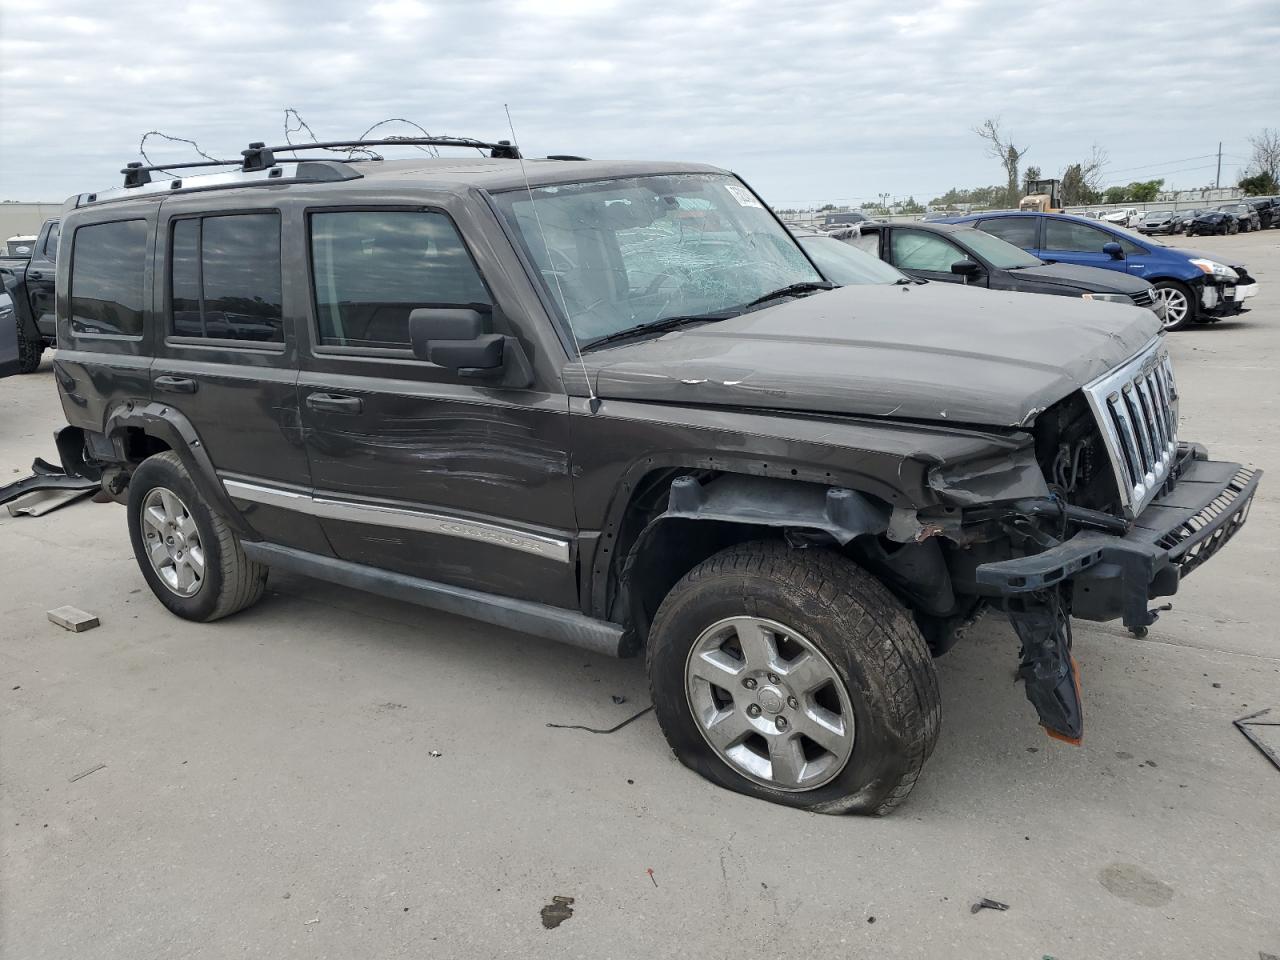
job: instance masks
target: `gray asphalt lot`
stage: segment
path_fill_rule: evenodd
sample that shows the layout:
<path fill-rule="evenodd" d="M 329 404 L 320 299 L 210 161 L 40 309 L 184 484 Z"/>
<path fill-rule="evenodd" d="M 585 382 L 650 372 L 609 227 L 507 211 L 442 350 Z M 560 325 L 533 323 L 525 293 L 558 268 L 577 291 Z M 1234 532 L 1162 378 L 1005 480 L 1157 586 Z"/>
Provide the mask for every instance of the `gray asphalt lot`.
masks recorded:
<path fill-rule="evenodd" d="M 1245 260 L 1264 288 L 1242 319 L 1172 335 L 1185 437 L 1206 443 L 1213 454 L 1269 469 L 1248 525 L 1226 550 L 1194 575 L 1144 641 L 1114 626 L 1076 625 L 1086 708 L 1085 744 L 1077 749 L 1045 738 L 1013 675 L 1017 641 L 996 616 L 938 663 L 945 707 L 942 738 L 909 802 L 887 819 L 821 817 L 775 807 L 713 788 L 673 760 L 651 714 L 609 736 L 546 727 L 549 722 L 612 726 L 648 704 L 642 663 L 600 659 L 557 645 L 307 580 L 275 574 L 259 606 L 213 626 L 178 621 L 152 599 L 131 556 L 123 507 L 83 501 L 42 518 L 0 518 L 0 956 L 39 958 L 687 957 L 771 957 L 1248 958 L 1280 950 L 1280 775 L 1230 723 L 1264 706 L 1280 714 L 1280 401 L 1280 230 L 1182 244 Z M 50 434 L 62 420 L 48 360 L 37 375 L 0 380 L 0 477 L 25 473 L 33 455 L 53 456 Z M 101 627 L 75 635 L 48 623 L 45 611 L 66 603 L 98 614 Z M 572 917 L 546 930 L 538 912 L 556 895 L 574 897 Z M 1008 903 L 1008 912 L 969 912 L 982 896 Z"/>

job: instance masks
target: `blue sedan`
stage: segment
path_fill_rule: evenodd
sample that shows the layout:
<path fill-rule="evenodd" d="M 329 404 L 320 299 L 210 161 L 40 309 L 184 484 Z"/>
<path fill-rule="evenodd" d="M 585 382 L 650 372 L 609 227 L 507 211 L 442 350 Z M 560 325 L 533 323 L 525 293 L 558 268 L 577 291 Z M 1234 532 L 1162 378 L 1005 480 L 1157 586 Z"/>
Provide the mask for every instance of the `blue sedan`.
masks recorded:
<path fill-rule="evenodd" d="M 1071 215 L 1028 212 L 990 212 L 945 220 L 973 226 L 1023 248 L 1043 260 L 1111 269 L 1150 281 L 1166 304 L 1165 329 L 1176 330 L 1195 322 L 1209 323 L 1243 312 L 1245 301 L 1257 293 L 1258 286 L 1243 264 L 1231 260 L 1168 246 L 1118 226 Z"/>

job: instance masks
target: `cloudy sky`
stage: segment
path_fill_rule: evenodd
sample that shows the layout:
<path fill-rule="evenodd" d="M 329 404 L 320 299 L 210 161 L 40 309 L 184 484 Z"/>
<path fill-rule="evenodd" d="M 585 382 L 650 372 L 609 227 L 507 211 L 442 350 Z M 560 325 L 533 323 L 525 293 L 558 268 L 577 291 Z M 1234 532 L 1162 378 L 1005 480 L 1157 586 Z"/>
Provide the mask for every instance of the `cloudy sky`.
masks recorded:
<path fill-rule="evenodd" d="M 1169 0 L 1132 4 L 1119 0 L 961 0 L 809 3 L 796 0 L 460 0 L 261 0 L 147 3 L 97 0 L 0 0 L 0 199 L 60 200 L 69 194 L 116 184 L 122 163 L 137 158 L 140 134 L 152 129 L 194 139 L 215 156 L 235 156 L 248 141 L 283 142 L 283 108 L 295 107 L 322 140 L 354 136 L 382 117 L 408 117 L 435 133 L 497 139 L 508 136 L 502 104 L 509 103 L 525 154 L 574 153 L 599 158 L 689 159 L 720 164 L 741 173 L 775 206 L 832 200 L 864 201 L 882 193 L 926 200 L 950 188 L 1001 182 L 1002 175 L 970 128 L 995 115 L 1048 176 L 1100 145 L 1110 153 L 1109 183 L 1164 176 L 1175 187 L 1212 183 L 1219 140 L 1223 142 L 1223 182 L 1233 182 L 1249 156 L 1248 136 L 1266 125 L 1280 127 L 1280 3 L 1275 0 Z M 159 145 L 147 152 L 162 160 L 196 159 L 187 147 Z"/>

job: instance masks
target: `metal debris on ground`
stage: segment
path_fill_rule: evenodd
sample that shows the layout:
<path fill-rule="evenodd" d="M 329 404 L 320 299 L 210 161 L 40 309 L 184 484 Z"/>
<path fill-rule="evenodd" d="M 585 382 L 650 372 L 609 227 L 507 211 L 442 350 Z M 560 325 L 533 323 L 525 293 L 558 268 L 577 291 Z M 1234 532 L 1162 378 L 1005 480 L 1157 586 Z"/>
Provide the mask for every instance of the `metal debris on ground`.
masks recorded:
<path fill-rule="evenodd" d="M 611 734 L 620 730 L 651 711 L 655 708 L 650 705 L 613 727 L 609 728 L 596 728 L 575 724 L 562 724 L 549 722 L 545 725 L 550 728 L 580 730 L 595 734 Z"/>
<path fill-rule="evenodd" d="M 443 756 L 442 752 L 434 750 L 429 751 L 429 756 L 433 758 L 438 758 Z"/>
<path fill-rule="evenodd" d="M 86 777 L 100 770 L 104 769 L 107 765 L 104 763 L 100 763 L 93 767 L 69 778 L 69 783 L 73 783 Z"/>
<path fill-rule="evenodd" d="M 611 695 L 611 698 L 614 704 L 622 704 L 626 702 L 626 697 L 622 695 Z"/>
<path fill-rule="evenodd" d="M 547 929 L 554 929 L 573 915 L 572 905 L 575 901 L 574 897 L 557 895 L 552 897 L 552 902 L 542 907 L 540 913 L 543 926 Z"/>
<path fill-rule="evenodd" d="M 1272 712 L 1270 707 L 1234 720 L 1233 723 L 1263 755 L 1267 757 L 1276 768 L 1280 770 L 1280 748 L 1264 741 L 1259 732 L 1255 728 L 1273 728 L 1265 732 L 1274 734 L 1276 742 L 1280 743 L 1280 719 L 1259 719 L 1267 716 Z"/>
<path fill-rule="evenodd" d="M 317 915 L 314 919 L 303 921 L 303 925 L 309 925 L 318 924 L 320 921 L 320 917 Z"/>
<path fill-rule="evenodd" d="M 656 888 L 658 885 L 652 868 L 647 868 L 646 872 Z"/>
<path fill-rule="evenodd" d="M 73 632 L 83 632 L 99 626 L 100 621 L 98 617 L 69 605 L 60 607 L 47 611 L 48 619 L 55 624 Z"/>
<path fill-rule="evenodd" d="M 982 898 L 971 906 L 971 913 L 975 914 L 984 909 L 1002 911 L 1006 911 L 1010 908 L 1007 904 L 987 898 Z"/>

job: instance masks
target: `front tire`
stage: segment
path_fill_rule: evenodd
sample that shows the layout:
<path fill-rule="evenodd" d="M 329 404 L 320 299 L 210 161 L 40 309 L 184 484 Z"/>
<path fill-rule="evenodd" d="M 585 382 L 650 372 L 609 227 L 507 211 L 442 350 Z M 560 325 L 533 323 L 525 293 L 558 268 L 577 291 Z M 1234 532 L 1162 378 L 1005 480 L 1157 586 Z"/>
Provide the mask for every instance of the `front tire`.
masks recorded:
<path fill-rule="evenodd" d="M 1167 331 L 1181 330 L 1192 324 L 1196 319 L 1196 301 L 1190 288 L 1178 281 L 1162 280 L 1154 283 L 1155 295 L 1164 300 L 1166 312 L 1162 328 Z"/>
<path fill-rule="evenodd" d="M 130 479 L 127 504 L 130 535 L 137 563 L 153 593 L 171 612 L 186 619 L 204 622 L 220 619 L 255 603 L 264 592 L 268 567 L 246 558 L 236 533 L 202 499 L 178 455 L 169 451 L 150 457 L 139 466 Z"/>
<path fill-rule="evenodd" d="M 907 798 L 937 740 L 941 709 L 936 677 L 927 644 L 906 608 L 875 578 L 839 554 L 824 550 L 794 550 L 776 540 L 729 547 L 695 567 L 668 593 L 654 620 L 648 643 L 648 671 L 657 718 L 678 760 L 715 784 L 746 795 L 815 812 L 884 814 Z"/>

